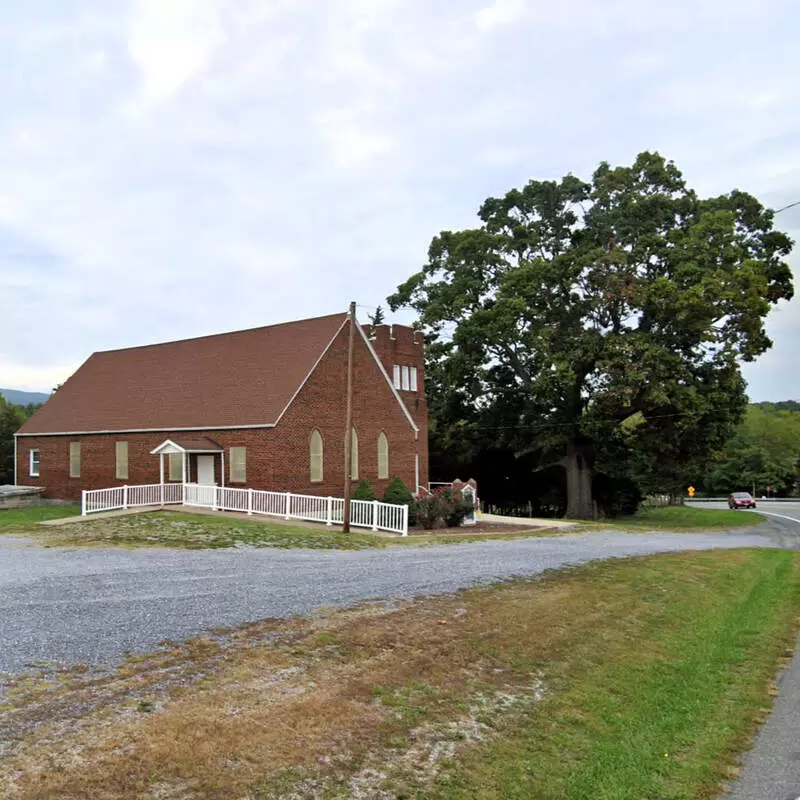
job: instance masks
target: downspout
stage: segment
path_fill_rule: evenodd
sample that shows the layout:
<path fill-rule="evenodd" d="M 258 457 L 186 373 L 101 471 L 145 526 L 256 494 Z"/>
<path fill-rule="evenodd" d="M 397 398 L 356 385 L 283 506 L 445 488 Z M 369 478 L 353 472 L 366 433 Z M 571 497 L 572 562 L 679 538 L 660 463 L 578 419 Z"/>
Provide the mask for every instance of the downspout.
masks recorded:
<path fill-rule="evenodd" d="M 18 479 L 17 474 L 18 468 L 17 463 L 18 455 L 18 451 L 17 447 L 18 443 L 18 434 L 14 433 L 14 474 L 13 481 L 15 486 L 18 485 Z"/>

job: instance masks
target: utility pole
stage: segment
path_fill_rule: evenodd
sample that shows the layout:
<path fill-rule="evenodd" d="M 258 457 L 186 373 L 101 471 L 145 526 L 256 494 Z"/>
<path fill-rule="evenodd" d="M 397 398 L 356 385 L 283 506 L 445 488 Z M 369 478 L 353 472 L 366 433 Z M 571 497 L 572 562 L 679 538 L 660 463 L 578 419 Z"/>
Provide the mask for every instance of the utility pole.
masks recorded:
<path fill-rule="evenodd" d="M 351 492 L 352 438 L 352 403 L 353 381 L 354 330 L 356 322 L 356 303 L 351 301 L 349 309 L 349 333 L 347 367 L 346 410 L 344 445 L 344 498 L 343 521 L 343 532 L 350 533 Z"/>

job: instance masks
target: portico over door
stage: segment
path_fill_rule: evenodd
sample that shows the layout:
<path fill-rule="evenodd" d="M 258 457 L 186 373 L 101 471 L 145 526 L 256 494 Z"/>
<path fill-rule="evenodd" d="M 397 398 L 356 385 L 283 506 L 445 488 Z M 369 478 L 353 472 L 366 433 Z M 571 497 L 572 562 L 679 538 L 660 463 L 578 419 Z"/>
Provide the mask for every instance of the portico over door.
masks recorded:
<path fill-rule="evenodd" d="M 207 485 L 216 485 L 216 471 L 220 473 L 220 485 L 225 486 L 225 458 L 224 451 L 221 445 L 207 437 L 202 437 L 195 439 L 167 439 L 150 453 L 159 456 L 160 462 L 160 483 L 165 483 L 165 456 L 176 454 L 181 455 L 181 479 L 183 483 L 192 482 L 193 478 L 198 484 Z M 196 477 L 195 470 L 190 468 L 196 465 L 197 471 Z M 195 465 L 191 462 L 196 457 Z"/>

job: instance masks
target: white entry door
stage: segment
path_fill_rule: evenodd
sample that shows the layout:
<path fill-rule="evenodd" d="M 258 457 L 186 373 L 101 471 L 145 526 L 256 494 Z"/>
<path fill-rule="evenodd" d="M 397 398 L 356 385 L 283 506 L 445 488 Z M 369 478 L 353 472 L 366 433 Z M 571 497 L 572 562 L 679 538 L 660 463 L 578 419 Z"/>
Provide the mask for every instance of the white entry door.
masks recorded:
<path fill-rule="evenodd" d="M 216 485 L 214 465 L 215 457 L 212 455 L 198 455 L 197 460 L 197 482 L 201 485 Z"/>

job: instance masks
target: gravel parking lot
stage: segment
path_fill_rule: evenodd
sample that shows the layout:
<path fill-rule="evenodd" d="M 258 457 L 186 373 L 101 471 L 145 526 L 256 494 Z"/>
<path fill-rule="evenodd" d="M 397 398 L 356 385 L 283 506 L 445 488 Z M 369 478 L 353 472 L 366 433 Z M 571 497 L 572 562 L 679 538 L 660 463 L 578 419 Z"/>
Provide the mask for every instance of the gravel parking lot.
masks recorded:
<path fill-rule="evenodd" d="M 594 534 L 429 547 L 355 551 L 325 551 L 236 549 L 209 551 L 44 549 L 18 538 L 0 537 L 0 673 L 17 673 L 45 663 L 112 665 L 127 653 L 151 652 L 165 639 L 181 641 L 215 627 L 225 627 L 267 618 L 304 615 L 323 605 L 347 605 L 363 600 L 406 598 L 441 593 L 592 560 L 684 550 L 760 546 L 795 546 L 800 526 L 776 518 L 761 528 L 729 534 Z"/>

